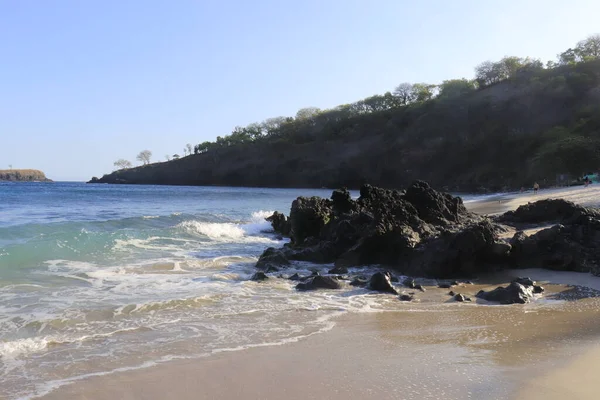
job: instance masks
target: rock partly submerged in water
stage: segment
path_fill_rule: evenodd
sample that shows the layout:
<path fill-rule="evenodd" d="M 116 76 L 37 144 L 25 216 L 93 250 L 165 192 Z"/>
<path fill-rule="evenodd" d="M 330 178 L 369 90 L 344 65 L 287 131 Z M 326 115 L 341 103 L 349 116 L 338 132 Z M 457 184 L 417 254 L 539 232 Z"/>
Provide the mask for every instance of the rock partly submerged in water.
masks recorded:
<path fill-rule="evenodd" d="M 266 218 L 266 221 L 270 222 L 272 227 L 275 232 L 283 236 L 289 236 L 291 228 L 291 224 L 287 217 L 283 214 L 277 211 L 275 211 L 272 215 Z"/>
<path fill-rule="evenodd" d="M 328 276 L 314 275 L 301 282 L 296 285 L 296 289 L 304 291 L 310 290 L 323 289 L 340 289 L 341 286 L 337 279 Z"/>
<path fill-rule="evenodd" d="M 250 280 L 259 282 L 262 281 L 269 279 L 269 278 L 265 273 L 261 271 L 257 271 L 250 279 Z"/>
<path fill-rule="evenodd" d="M 369 289 L 372 290 L 385 293 L 398 294 L 397 290 L 393 286 L 391 282 L 391 274 L 384 272 L 378 272 L 373 274 L 369 281 L 368 286 Z"/>
<path fill-rule="evenodd" d="M 265 250 L 259 258 L 255 266 L 258 269 L 263 271 L 273 267 L 276 268 L 290 265 L 290 262 L 283 251 L 281 249 L 277 249 L 270 247 Z"/>
<path fill-rule="evenodd" d="M 411 295 L 405 294 L 401 295 L 400 294 L 399 298 L 401 301 L 405 301 L 408 302 L 413 300 L 415 298 Z"/>
<path fill-rule="evenodd" d="M 477 297 L 488 301 L 501 303 L 502 304 L 512 304 L 517 303 L 522 304 L 529 303 L 534 298 L 534 294 L 542 293 L 544 290 L 541 286 L 537 286 L 534 281 L 529 278 L 517 278 L 510 283 L 507 287 L 499 287 L 490 291 L 481 291 L 477 293 Z"/>

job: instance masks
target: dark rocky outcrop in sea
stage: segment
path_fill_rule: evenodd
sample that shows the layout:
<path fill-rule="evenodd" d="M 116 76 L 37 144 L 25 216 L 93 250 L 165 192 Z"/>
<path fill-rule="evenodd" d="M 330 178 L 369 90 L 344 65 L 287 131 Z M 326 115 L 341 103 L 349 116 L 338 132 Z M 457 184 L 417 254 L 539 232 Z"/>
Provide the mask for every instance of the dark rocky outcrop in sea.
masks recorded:
<path fill-rule="evenodd" d="M 404 275 L 449 280 L 437 282 L 439 288 L 449 288 L 460 283 L 449 279 L 478 276 L 505 268 L 534 267 L 573 271 L 585 271 L 600 275 L 600 211 L 579 206 L 565 200 L 544 200 L 529 204 L 495 218 L 486 217 L 467 211 L 460 198 L 434 190 L 424 181 L 416 181 L 405 191 L 383 189 L 364 184 L 357 200 L 353 200 L 346 189 L 334 190 L 330 199 L 315 197 L 300 197 L 293 201 L 289 218 L 278 212 L 267 218 L 276 233 L 290 238 L 290 242 L 281 248 L 267 248 L 259 258 L 255 268 L 266 273 L 290 266 L 295 260 L 316 263 L 334 263 L 334 267 L 328 271 L 338 277 L 323 277 L 319 275 L 303 278 L 296 275 L 289 278 L 300 280 L 297 289 L 341 288 L 339 279 L 348 280 L 348 285 L 399 295 L 393 284 L 397 279 L 389 271 L 395 271 Z M 480 292 L 477 297 L 506 304 L 527 302 L 544 289 L 529 280 L 521 278 L 505 288 L 498 288 L 490 292 Z M 510 227 L 520 229 L 528 228 L 556 223 L 530 236 L 519 230 L 510 241 L 499 238 Z M 346 276 L 349 267 L 363 267 L 368 266 L 385 267 L 388 271 L 362 275 Z M 407 278 L 400 284 L 411 289 L 426 290 L 412 278 Z M 453 294 L 456 301 L 469 300 L 466 296 Z"/>
<path fill-rule="evenodd" d="M 291 242 L 280 249 L 269 248 L 261 256 L 256 267 L 264 270 L 267 266 L 285 267 L 292 260 L 319 263 L 335 263 L 335 268 L 379 264 L 408 275 L 441 278 L 475 275 L 493 269 L 498 257 L 496 249 L 500 229 L 497 223 L 485 217 L 469 212 L 464 206 L 460 198 L 436 191 L 425 182 L 417 181 L 405 191 L 383 189 L 364 184 L 359 200 L 353 200 L 346 189 L 334 190 L 331 199 L 298 197 L 292 204 L 289 220 L 278 213 L 269 218 L 276 233 L 290 236 Z"/>

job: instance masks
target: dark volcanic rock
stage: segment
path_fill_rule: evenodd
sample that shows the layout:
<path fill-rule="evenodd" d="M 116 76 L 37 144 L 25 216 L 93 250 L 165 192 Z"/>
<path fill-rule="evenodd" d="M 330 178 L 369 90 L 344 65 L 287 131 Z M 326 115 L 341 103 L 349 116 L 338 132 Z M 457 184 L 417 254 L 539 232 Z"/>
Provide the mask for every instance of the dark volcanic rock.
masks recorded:
<path fill-rule="evenodd" d="M 290 222 L 291 226 L 290 235 L 294 244 L 299 245 L 303 243 L 308 237 L 319 237 L 321 230 L 330 220 L 332 215 L 332 208 L 331 201 L 317 197 L 299 197 L 293 201 L 290 213 Z"/>
<path fill-rule="evenodd" d="M 330 274 L 346 274 L 348 273 L 348 269 L 346 267 L 340 266 L 338 266 L 331 269 L 327 272 Z"/>
<path fill-rule="evenodd" d="M 391 271 L 385 271 L 384 273 L 387 275 L 392 283 L 398 283 L 399 281 L 398 277 L 394 276 Z"/>
<path fill-rule="evenodd" d="M 334 190 L 331 197 L 332 202 L 332 206 L 335 213 L 339 214 L 348 213 L 356 209 L 355 203 L 352 201 L 351 196 L 347 188 L 341 188 L 343 189 Z"/>
<path fill-rule="evenodd" d="M 275 267 L 275 268 L 289 265 L 290 263 L 285 254 L 283 250 L 270 247 L 266 249 L 260 257 L 255 267 L 261 270 L 266 270 L 271 267 Z"/>
<path fill-rule="evenodd" d="M 524 286 L 533 286 L 535 285 L 535 281 L 528 277 L 520 277 L 515 279 L 511 282 L 516 282 Z"/>
<path fill-rule="evenodd" d="M 390 279 L 390 275 L 386 273 L 380 272 L 376 272 L 378 273 L 373 274 L 369 281 L 369 289 L 376 291 L 387 293 L 398 294 L 397 290 L 393 286 Z"/>
<path fill-rule="evenodd" d="M 299 281 L 301 278 L 298 273 L 295 273 L 288 278 L 288 279 L 294 281 Z"/>
<path fill-rule="evenodd" d="M 423 181 L 416 181 L 405 191 L 391 190 L 365 185 L 360 189 L 360 198 L 354 201 L 346 189 L 335 190 L 330 199 L 299 197 L 293 202 L 289 219 L 276 213 L 269 217 L 274 229 L 285 233 L 289 226 L 290 242 L 281 249 L 267 249 L 257 262 L 257 268 L 266 271 L 287 266 L 292 261 L 303 261 L 317 263 L 334 263 L 332 274 L 345 274 L 348 267 L 375 265 L 413 276 L 441 279 L 466 278 L 508 267 L 541 267 L 560 270 L 589 271 L 600 276 L 600 213 L 568 202 L 547 200 L 524 206 L 495 220 L 469 212 L 464 206 L 461 199 L 435 190 Z M 529 237 L 520 231 L 506 244 L 498 235 L 507 231 L 508 227 L 496 221 L 508 221 L 514 224 L 558 220 L 563 224 L 542 230 Z"/>
<path fill-rule="evenodd" d="M 533 293 L 536 294 L 540 294 L 544 292 L 545 290 L 542 286 L 536 285 L 534 285 L 533 288 Z"/>
<path fill-rule="evenodd" d="M 414 289 L 416 286 L 414 279 L 410 278 L 407 278 L 401 283 L 405 286 L 409 288 Z"/>
<path fill-rule="evenodd" d="M 414 297 L 411 295 L 404 294 L 399 297 L 399 299 L 402 301 L 412 301 Z"/>
<path fill-rule="evenodd" d="M 369 280 L 364 277 L 355 277 L 349 284 L 352 286 L 360 287 L 364 287 L 368 285 L 369 281 Z"/>
<path fill-rule="evenodd" d="M 465 296 L 462 294 L 455 294 L 454 296 L 454 300 L 457 300 L 455 301 L 460 302 L 471 301 L 471 299 L 469 297 Z"/>
<path fill-rule="evenodd" d="M 449 194 L 436 191 L 429 186 L 426 182 L 420 181 L 416 181 L 406 191 L 405 199 L 413 205 L 417 209 L 419 217 L 426 222 L 433 224 L 446 225 L 451 222 L 459 222 L 462 216 L 468 214 L 461 198 L 452 196 Z"/>
<path fill-rule="evenodd" d="M 494 242 L 490 250 L 492 256 L 497 258 L 500 259 L 507 258 L 509 255 L 512 248 L 511 244 L 500 242 Z"/>
<path fill-rule="evenodd" d="M 301 290 L 314 290 L 322 288 L 323 289 L 340 289 L 341 287 L 340 283 L 334 278 L 326 276 L 316 275 L 312 276 L 296 285 L 296 289 Z"/>
<path fill-rule="evenodd" d="M 446 232 L 433 239 L 422 244 L 418 251 L 413 254 L 409 269 L 412 274 L 419 274 L 430 277 L 445 278 L 456 276 L 472 276 L 478 273 L 487 272 L 491 269 L 489 261 L 491 257 L 493 246 L 497 239 L 496 227 L 491 222 L 484 220 L 480 222 L 462 227 L 462 229 L 455 232 Z"/>
<path fill-rule="evenodd" d="M 521 232 L 517 232 L 511 241 L 513 248 L 511 252 L 511 259 L 515 266 L 527 268 L 538 267 L 556 270 L 562 270 L 582 272 L 591 272 L 596 275 L 600 274 L 599 264 L 600 260 L 600 219 L 589 216 L 581 216 L 567 225 L 557 225 L 541 230 L 533 235 L 527 236 Z"/>
<path fill-rule="evenodd" d="M 503 222 L 520 223 L 532 223 L 555 222 L 569 223 L 574 220 L 582 216 L 589 216 L 598 218 L 600 214 L 597 210 L 592 210 L 562 199 L 545 199 L 518 207 L 517 210 L 507 212 L 499 217 L 499 220 Z"/>
<path fill-rule="evenodd" d="M 257 271 L 251 278 L 252 281 L 263 281 L 269 279 L 269 278 L 265 273 L 261 271 Z"/>
<path fill-rule="evenodd" d="M 275 211 L 272 215 L 266 218 L 266 221 L 270 222 L 272 227 L 276 233 L 278 233 L 284 236 L 289 236 L 291 228 L 290 222 L 287 217 L 283 214 Z"/>
<path fill-rule="evenodd" d="M 510 304 L 517 303 L 524 304 L 530 302 L 534 295 L 533 286 L 524 286 L 517 282 L 512 282 L 508 287 L 499 287 L 491 291 L 486 292 L 482 290 L 477 295 L 478 298 L 493 302 L 498 302 L 502 304 Z"/>

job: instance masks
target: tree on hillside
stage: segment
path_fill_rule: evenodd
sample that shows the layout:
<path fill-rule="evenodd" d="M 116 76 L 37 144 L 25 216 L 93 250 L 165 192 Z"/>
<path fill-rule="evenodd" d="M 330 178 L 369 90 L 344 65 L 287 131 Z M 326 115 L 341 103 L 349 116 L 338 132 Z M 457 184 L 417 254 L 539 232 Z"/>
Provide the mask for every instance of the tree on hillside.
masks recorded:
<path fill-rule="evenodd" d="M 188 156 L 189 155 L 191 155 L 193 150 L 193 147 L 189 142 L 186 146 Z"/>
<path fill-rule="evenodd" d="M 449 99 L 457 97 L 475 91 L 476 85 L 474 81 L 468 80 L 464 78 L 460 79 L 455 79 L 443 81 L 443 83 L 439 85 L 439 92 L 438 99 Z"/>
<path fill-rule="evenodd" d="M 165 157 L 166 161 L 170 161 L 171 157 L 169 155 L 165 155 Z"/>
<path fill-rule="evenodd" d="M 12 164 L 9 164 L 9 168 L 11 171 L 13 167 Z"/>
<path fill-rule="evenodd" d="M 199 154 L 207 152 L 208 150 L 214 146 L 214 143 L 207 141 L 204 142 L 199 144 L 195 146 L 194 150 L 195 154 Z"/>
<path fill-rule="evenodd" d="M 172 159 L 175 160 L 179 159 L 181 157 L 177 154 L 173 154 Z"/>
<path fill-rule="evenodd" d="M 485 61 L 477 66 L 475 69 L 476 80 L 479 86 L 480 87 L 484 87 L 501 81 L 506 78 L 505 71 L 500 64 L 489 61 Z"/>
<path fill-rule="evenodd" d="M 256 140 L 262 137 L 263 135 L 263 128 L 262 124 L 258 123 L 252 123 L 243 129 L 248 137 L 252 140 Z"/>
<path fill-rule="evenodd" d="M 119 169 L 123 169 L 130 168 L 132 167 L 132 163 L 127 160 L 123 159 L 119 159 L 112 164 Z"/>
<path fill-rule="evenodd" d="M 141 162 L 145 165 L 149 164 L 152 156 L 152 152 L 148 150 L 143 150 L 137 155 L 136 159 Z"/>
<path fill-rule="evenodd" d="M 281 127 L 285 122 L 286 124 L 287 117 L 280 116 L 282 117 L 279 117 L 269 118 L 262 122 L 262 131 L 263 131 L 265 135 L 271 135 L 276 133 Z"/>
<path fill-rule="evenodd" d="M 376 112 L 388 110 L 394 107 L 398 106 L 398 99 L 393 96 L 391 92 L 387 91 L 384 95 L 374 95 L 366 98 L 360 102 L 354 103 L 356 104 L 361 103 L 364 108 L 366 112 Z"/>
<path fill-rule="evenodd" d="M 417 83 L 412 85 L 411 92 L 411 97 L 412 101 L 419 102 L 424 102 L 430 100 L 434 97 L 435 93 L 436 85 L 424 83 Z"/>
<path fill-rule="evenodd" d="M 405 82 L 400 84 L 394 89 L 393 94 L 398 98 L 400 105 L 406 105 L 410 103 L 413 99 L 413 85 Z"/>
<path fill-rule="evenodd" d="M 315 107 L 307 107 L 299 110 L 298 111 L 296 115 L 296 119 L 299 120 L 307 120 L 312 118 L 318 114 L 321 110 L 319 108 Z"/>
<path fill-rule="evenodd" d="M 590 36 L 584 40 L 578 43 L 577 48 L 583 60 L 583 61 L 587 61 L 600 58 L 600 34 Z"/>
<path fill-rule="evenodd" d="M 580 62 L 589 61 L 600 58 L 600 34 L 590 36 L 584 40 L 578 42 L 575 48 L 570 48 L 558 55 L 559 64 L 564 65 L 574 64 Z"/>

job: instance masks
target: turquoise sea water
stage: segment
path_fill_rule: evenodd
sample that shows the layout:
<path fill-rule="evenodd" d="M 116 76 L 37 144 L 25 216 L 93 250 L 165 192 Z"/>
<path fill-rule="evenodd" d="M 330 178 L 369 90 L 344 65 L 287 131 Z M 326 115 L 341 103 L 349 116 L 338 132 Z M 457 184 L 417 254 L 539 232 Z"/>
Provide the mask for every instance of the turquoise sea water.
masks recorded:
<path fill-rule="evenodd" d="M 283 342 L 326 328 L 329 316 L 350 306 L 349 298 L 330 298 L 329 294 L 301 296 L 294 292 L 292 283 L 284 280 L 262 285 L 249 281 L 255 260 L 266 247 L 282 245 L 263 218 L 276 209 L 288 213 L 292 199 L 302 195 L 330 196 L 330 191 L 275 189 L 102 185 L 88 185 L 81 183 L 0 183 L 0 398 L 29 398 L 86 376 L 148 365 L 175 358 L 199 356 L 228 349 Z"/>

